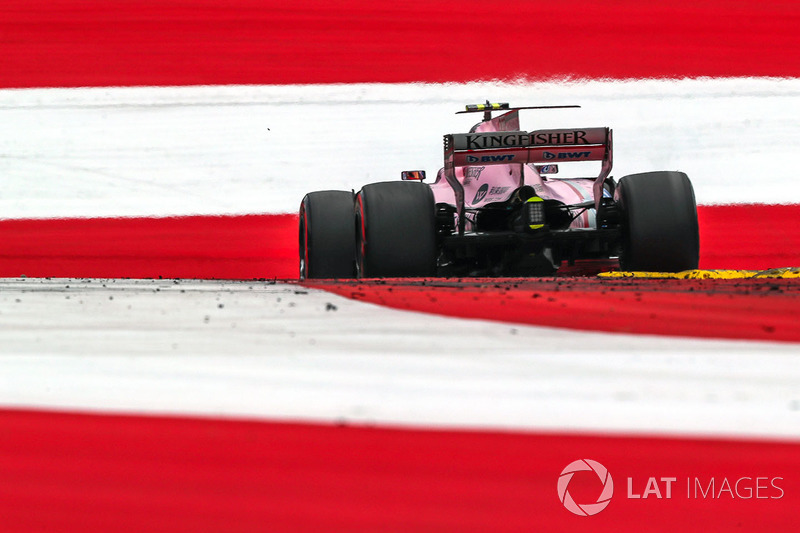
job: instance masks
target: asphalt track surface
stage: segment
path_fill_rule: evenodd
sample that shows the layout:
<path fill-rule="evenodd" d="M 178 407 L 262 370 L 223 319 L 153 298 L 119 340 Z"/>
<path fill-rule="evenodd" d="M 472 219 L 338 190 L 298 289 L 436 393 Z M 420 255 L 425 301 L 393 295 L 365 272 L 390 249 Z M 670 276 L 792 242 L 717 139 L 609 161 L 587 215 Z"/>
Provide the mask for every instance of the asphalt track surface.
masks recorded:
<path fill-rule="evenodd" d="M 11 531 L 118 529 L 158 531 L 339 529 L 344 530 L 524 530 L 723 529 L 790 531 L 796 529 L 800 472 L 797 440 L 652 436 L 398 429 L 177 417 L 109 416 L 5 408 L 0 414 L 0 529 Z M 435 82 L 503 78 L 726 76 L 798 76 L 799 20 L 795 2 L 698 2 L 655 7 L 627 1 L 601 4 L 582 2 L 504 4 L 495 26 L 486 26 L 486 3 L 461 2 L 456 13 L 449 2 L 413 2 L 391 7 L 360 1 L 330 4 L 309 1 L 288 5 L 251 1 L 199 3 L 140 1 L 100 6 L 79 0 L 13 1 L 0 6 L 3 87 L 430 81 Z M 267 244 L 236 240 L 227 224 L 239 225 L 252 235 L 264 229 L 262 217 L 215 218 L 108 221 L 2 221 L 9 242 L 0 265 L 4 274 L 148 277 L 293 278 L 292 215 L 277 220 L 277 239 Z M 554 481 L 565 464 L 587 455 L 602 461 L 615 474 L 621 496 L 627 476 L 643 485 L 648 476 L 667 475 L 682 479 L 781 477 L 784 498 L 698 498 L 643 501 L 616 497 L 607 510 L 590 519 L 572 516 L 558 504 Z M 726 318 L 721 337 L 739 328 L 746 337 L 795 341 L 796 291 L 790 282 L 663 283 L 665 290 L 639 298 L 637 289 L 608 291 L 626 295 L 620 302 L 647 324 L 643 303 L 670 293 L 695 310 L 698 294 Z M 701 209 L 705 268 L 766 268 L 797 265 L 796 206 L 768 207 L 719 207 L 717 225 Z M 533 294 L 547 294 L 555 307 L 571 297 L 561 281 L 515 281 L 468 286 L 462 292 L 490 289 L 488 300 L 509 301 L 507 282 L 533 301 Z M 388 294 L 385 284 L 345 285 L 327 289 L 362 293 L 369 286 L 374 298 L 409 307 L 430 307 L 430 290 L 418 301 Z M 756 222 L 727 232 L 724 221 L 757 212 Z M 583 286 L 644 287 L 652 284 L 582 281 Z M 571 487 L 577 499 L 592 500 L 598 488 Z M 505 35 L 527 35 L 533 30 L 536 37 L 508 40 Z M 747 231 L 768 220 L 769 231 Z M 432 297 L 453 291 L 441 285 Z"/>

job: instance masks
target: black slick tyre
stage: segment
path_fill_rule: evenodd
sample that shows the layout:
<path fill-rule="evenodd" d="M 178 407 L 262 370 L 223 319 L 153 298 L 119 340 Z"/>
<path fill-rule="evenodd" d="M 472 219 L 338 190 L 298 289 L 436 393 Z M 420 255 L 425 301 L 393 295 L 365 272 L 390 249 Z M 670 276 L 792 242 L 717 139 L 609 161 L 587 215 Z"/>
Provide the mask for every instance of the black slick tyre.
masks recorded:
<path fill-rule="evenodd" d="M 319 191 L 307 194 L 301 203 L 299 217 L 300 278 L 354 278 L 356 253 L 355 246 L 355 219 L 353 214 L 354 196 L 351 191 Z"/>
<path fill-rule="evenodd" d="M 423 183 L 407 181 L 376 183 L 364 186 L 356 197 L 357 264 L 360 277 L 426 277 L 436 275 L 436 242 L 434 198 L 430 187 Z"/>
<path fill-rule="evenodd" d="M 614 195 L 622 214 L 623 222 L 623 234 L 620 266 L 624 271 L 652 271 L 675 272 L 697 269 L 699 260 L 699 236 L 696 203 L 692 185 L 687 175 L 681 172 L 659 171 L 625 176 L 620 179 Z"/>

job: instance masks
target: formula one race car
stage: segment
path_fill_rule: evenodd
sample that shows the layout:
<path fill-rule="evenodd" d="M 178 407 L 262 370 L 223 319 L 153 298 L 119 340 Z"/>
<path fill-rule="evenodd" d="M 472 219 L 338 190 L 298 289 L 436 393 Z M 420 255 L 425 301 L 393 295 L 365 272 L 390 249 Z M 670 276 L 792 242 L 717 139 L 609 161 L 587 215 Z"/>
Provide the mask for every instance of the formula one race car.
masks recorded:
<path fill-rule="evenodd" d="M 468 106 L 462 113 L 483 112 L 483 120 L 468 133 L 444 135 L 444 165 L 431 185 L 425 184 L 425 171 L 402 171 L 401 181 L 366 184 L 357 194 L 350 191 L 322 191 L 306 194 L 299 209 L 300 278 L 471 276 L 521 276 L 548 275 L 575 265 L 603 263 L 635 271 L 679 271 L 698 268 L 699 240 L 696 206 L 692 184 L 683 172 L 657 171 L 625 176 L 616 181 L 609 176 L 612 166 L 612 130 L 604 127 L 520 131 L 519 110 L 531 108 L 488 103 Z M 596 161 L 601 169 L 596 177 L 555 178 L 562 163 Z M 492 118 L 492 111 L 506 111 Z"/>

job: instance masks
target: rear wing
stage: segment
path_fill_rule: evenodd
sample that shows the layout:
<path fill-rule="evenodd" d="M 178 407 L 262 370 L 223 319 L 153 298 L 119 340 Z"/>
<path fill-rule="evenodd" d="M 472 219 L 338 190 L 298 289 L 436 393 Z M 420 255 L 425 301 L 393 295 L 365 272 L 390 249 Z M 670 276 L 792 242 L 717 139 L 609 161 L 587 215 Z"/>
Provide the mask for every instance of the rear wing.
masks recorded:
<path fill-rule="evenodd" d="M 459 233 L 463 235 L 464 217 L 464 194 L 463 185 L 455 178 L 455 167 L 479 165 L 562 163 L 572 161 L 602 161 L 602 167 L 594 185 L 595 208 L 599 208 L 602 197 L 603 184 L 610 173 L 613 161 L 612 138 L 612 129 L 603 127 L 587 128 L 539 130 L 529 132 L 521 131 L 503 131 L 476 133 L 452 134 L 444 135 L 444 169 L 446 179 L 454 190 L 459 218 Z M 539 173 L 533 164 L 530 168 Z"/>

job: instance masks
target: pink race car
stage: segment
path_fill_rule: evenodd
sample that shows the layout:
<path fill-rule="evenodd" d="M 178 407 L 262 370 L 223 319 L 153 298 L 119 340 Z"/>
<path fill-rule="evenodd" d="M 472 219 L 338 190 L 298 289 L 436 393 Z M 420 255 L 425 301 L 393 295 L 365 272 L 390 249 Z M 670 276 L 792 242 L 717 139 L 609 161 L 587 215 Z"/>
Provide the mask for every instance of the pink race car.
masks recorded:
<path fill-rule="evenodd" d="M 521 276 L 550 275 L 561 269 L 606 270 L 619 266 L 626 270 L 653 271 L 678 271 L 698 268 L 699 242 L 696 206 L 692 184 L 684 172 L 658 171 L 625 176 L 616 182 L 610 175 L 612 164 L 612 130 L 604 127 L 521 131 L 518 111 L 541 108 L 488 103 L 468 106 L 462 113 L 483 112 L 483 120 L 468 133 L 444 135 L 444 165 L 431 185 L 425 184 L 425 171 L 402 171 L 401 181 L 376 183 L 364 186 L 357 194 L 347 191 L 320 191 L 307 194 L 300 207 L 300 276 L 304 278 L 467 276 Z M 559 164 L 594 161 L 600 167 L 598 176 L 558 178 Z M 494 111 L 505 112 L 492 118 Z"/>

